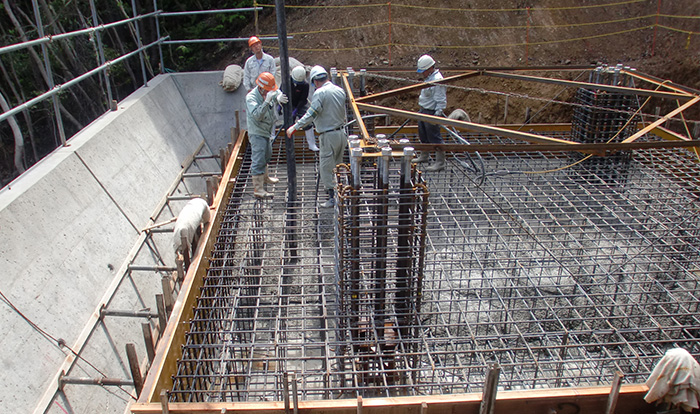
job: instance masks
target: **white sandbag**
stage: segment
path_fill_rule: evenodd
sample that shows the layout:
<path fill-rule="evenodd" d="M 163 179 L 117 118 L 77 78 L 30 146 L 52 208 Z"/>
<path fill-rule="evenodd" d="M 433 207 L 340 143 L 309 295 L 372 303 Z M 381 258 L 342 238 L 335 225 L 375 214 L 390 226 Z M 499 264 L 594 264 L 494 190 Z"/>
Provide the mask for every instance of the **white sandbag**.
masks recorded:
<path fill-rule="evenodd" d="M 679 407 L 688 412 L 692 411 L 700 406 L 700 365 L 689 352 L 681 348 L 675 348 L 666 351 L 663 357 L 656 365 L 646 382 L 649 389 L 643 400 L 649 403 L 660 401 L 665 402 Z"/>
<path fill-rule="evenodd" d="M 466 112 L 464 110 L 460 109 L 456 109 L 448 115 L 448 119 L 460 120 L 462 121 L 471 122 L 470 118 Z"/>
<path fill-rule="evenodd" d="M 232 92 L 236 90 L 241 84 L 244 76 L 244 72 L 242 67 L 234 64 L 226 67 L 223 76 L 223 80 L 219 84 L 224 90 L 228 92 Z"/>
<path fill-rule="evenodd" d="M 189 249 L 196 233 L 201 224 L 210 222 L 210 212 L 208 203 L 203 198 L 196 198 L 189 201 L 183 208 L 178 216 L 174 229 L 173 240 L 173 247 L 175 252 L 182 251 L 186 248 Z M 184 235 L 188 246 L 181 246 L 181 240 Z"/>
<path fill-rule="evenodd" d="M 279 56 L 274 58 L 276 68 L 275 75 L 275 80 L 278 86 L 282 85 L 281 84 L 281 71 L 280 60 Z M 296 59 L 292 57 L 289 57 L 289 69 L 290 75 L 292 70 L 292 69 L 297 66 L 303 66 L 303 64 Z"/>

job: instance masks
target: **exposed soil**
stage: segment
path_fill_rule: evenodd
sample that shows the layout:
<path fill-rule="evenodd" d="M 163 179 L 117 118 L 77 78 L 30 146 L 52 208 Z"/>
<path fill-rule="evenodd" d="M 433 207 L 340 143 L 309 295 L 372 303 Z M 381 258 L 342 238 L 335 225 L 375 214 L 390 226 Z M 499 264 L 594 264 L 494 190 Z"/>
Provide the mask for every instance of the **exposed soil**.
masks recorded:
<path fill-rule="evenodd" d="M 373 78 L 369 88 L 379 92 L 420 81 L 414 70 L 416 59 L 426 52 L 435 58 L 444 75 L 456 74 L 450 70 L 490 67 L 613 65 L 619 64 L 693 88 L 700 89 L 700 71 L 699 66 L 700 36 L 679 31 L 697 32 L 697 20 L 662 17 L 700 15 L 700 3 L 692 0 L 664 1 L 657 23 L 679 30 L 654 29 L 659 2 L 650 0 L 640 1 L 522 0 L 505 4 L 488 0 L 410 0 L 391 5 L 376 6 L 376 0 L 320 0 L 316 1 L 287 1 L 287 33 L 294 37 L 288 41 L 289 55 L 308 65 L 320 64 L 326 67 L 365 69 L 405 80 Z M 474 121 L 496 124 L 523 122 L 527 107 L 538 117 L 532 122 L 570 122 L 571 106 L 547 104 L 547 100 L 556 96 L 559 101 L 570 100 L 576 90 L 554 85 L 477 77 L 454 84 L 466 89 L 448 89 L 448 111 L 463 107 Z M 266 8 L 259 18 L 259 34 L 274 36 L 277 30 L 274 9 Z M 380 104 L 416 111 L 416 94 L 408 94 L 399 98 L 387 99 Z M 249 54 L 246 48 L 238 45 L 231 58 L 221 63 L 221 68 L 233 63 L 242 64 Z M 280 55 L 275 41 L 265 41 L 267 53 Z M 545 75 L 574 79 L 580 74 L 574 71 Z M 685 113 L 687 119 L 700 120 L 700 110 L 696 109 Z M 256 32 L 252 23 L 245 32 L 236 34 L 243 37 Z M 508 94 L 508 116 L 504 119 L 504 105 Z M 675 102 L 654 104 L 663 107 L 673 107 Z M 391 49 L 389 45 L 389 21 L 391 21 Z M 300 5 L 324 8 L 294 8 Z M 613 4 L 605 7 L 594 7 L 601 4 Z M 524 99 L 519 96 L 533 97 L 538 99 Z M 360 26 L 350 30 L 336 30 Z"/>

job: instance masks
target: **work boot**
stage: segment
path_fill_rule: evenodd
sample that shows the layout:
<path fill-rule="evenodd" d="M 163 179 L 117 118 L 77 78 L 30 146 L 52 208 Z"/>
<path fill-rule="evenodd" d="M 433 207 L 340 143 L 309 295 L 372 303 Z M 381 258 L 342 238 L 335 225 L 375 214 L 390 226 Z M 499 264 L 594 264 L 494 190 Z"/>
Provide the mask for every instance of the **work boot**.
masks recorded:
<path fill-rule="evenodd" d="M 433 172 L 442 170 L 445 166 L 445 154 L 444 150 L 437 150 L 436 155 L 436 162 L 427 167 L 426 170 L 427 171 Z"/>
<path fill-rule="evenodd" d="M 254 187 L 254 196 L 258 198 L 270 198 L 274 195 L 266 191 L 264 185 L 265 178 L 264 174 L 259 174 L 261 175 L 256 175 L 252 176 L 253 183 Z"/>
<path fill-rule="evenodd" d="M 279 179 L 275 177 L 270 177 L 268 174 L 267 169 L 264 174 L 264 183 L 267 184 L 277 184 L 279 181 Z"/>
<path fill-rule="evenodd" d="M 412 161 L 419 164 L 422 163 L 429 162 L 430 160 L 430 155 L 428 151 L 421 151 L 420 156 Z"/>
<path fill-rule="evenodd" d="M 335 204 L 334 189 L 330 189 L 328 190 L 327 191 L 329 199 L 319 205 L 322 208 L 330 208 L 335 206 Z"/>

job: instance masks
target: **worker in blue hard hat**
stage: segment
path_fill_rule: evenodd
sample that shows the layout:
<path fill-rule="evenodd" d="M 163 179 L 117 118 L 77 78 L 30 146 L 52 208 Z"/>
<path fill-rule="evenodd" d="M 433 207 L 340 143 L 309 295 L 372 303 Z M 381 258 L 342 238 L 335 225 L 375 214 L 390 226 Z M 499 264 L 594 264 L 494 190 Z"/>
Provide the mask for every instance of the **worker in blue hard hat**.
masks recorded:
<path fill-rule="evenodd" d="M 251 148 L 251 162 L 250 173 L 252 177 L 254 188 L 254 196 L 258 198 L 272 197 L 272 193 L 268 193 L 265 188 L 265 184 L 276 184 L 280 180 L 269 176 L 267 169 L 267 165 L 271 159 L 272 151 L 272 141 L 271 136 L 275 126 L 276 115 L 275 111 L 278 104 L 283 105 L 288 102 L 288 98 L 277 87 L 274 75 L 268 72 L 263 72 L 256 80 L 257 87 L 250 91 L 246 96 L 246 109 L 248 137 Z"/>
<path fill-rule="evenodd" d="M 261 40 L 256 36 L 251 36 L 248 41 L 249 48 L 253 55 L 246 60 L 244 67 L 244 73 L 243 84 L 247 92 L 250 92 L 256 85 L 256 81 L 259 75 L 264 72 L 275 73 L 276 67 L 274 60 L 272 56 L 264 52 Z"/>
<path fill-rule="evenodd" d="M 291 92 L 292 112 L 292 116 L 293 122 L 303 117 L 307 110 L 309 105 L 309 99 L 310 86 L 306 79 L 307 79 L 306 66 L 300 65 L 293 68 L 291 72 L 292 88 Z M 309 125 L 304 128 L 307 143 L 310 149 L 315 152 L 320 150 L 316 144 L 313 126 Z"/>
<path fill-rule="evenodd" d="M 444 110 L 447 104 L 446 89 L 444 85 L 437 84 L 421 90 L 418 103 L 420 108 L 419 113 L 424 114 L 438 116 L 444 116 Z M 430 55 L 422 55 L 417 62 L 417 71 L 426 82 L 435 82 L 444 78 L 435 66 L 436 62 Z M 432 124 L 425 121 L 419 121 L 418 126 L 419 138 L 421 143 L 442 144 L 443 140 L 441 134 L 440 126 L 436 124 Z M 439 148 L 436 152 L 436 161 L 425 169 L 427 171 L 437 171 L 442 170 L 445 166 L 445 151 Z M 430 162 L 430 151 L 421 151 L 420 155 L 415 162 L 420 163 Z"/>
<path fill-rule="evenodd" d="M 313 122 L 315 129 L 319 132 L 320 159 L 319 172 L 321 181 L 328 195 L 328 199 L 319 206 L 325 208 L 333 207 L 335 203 L 334 189 L 335 183 L 333 172 L 334 168 L 343 161 L 344 152 L 347 146 L 347 135 L 345 130 L 346 114 L 346 94 L 344 90 L 331 82 L 325 69 L 320 66 L 314 66 L 310 72 L 309 78 L 313 82 L 315 89 L 310 106 L 303 117 L 287 129 L 287 135 L 290 139 L 295 130 L 302 129 Z"/>

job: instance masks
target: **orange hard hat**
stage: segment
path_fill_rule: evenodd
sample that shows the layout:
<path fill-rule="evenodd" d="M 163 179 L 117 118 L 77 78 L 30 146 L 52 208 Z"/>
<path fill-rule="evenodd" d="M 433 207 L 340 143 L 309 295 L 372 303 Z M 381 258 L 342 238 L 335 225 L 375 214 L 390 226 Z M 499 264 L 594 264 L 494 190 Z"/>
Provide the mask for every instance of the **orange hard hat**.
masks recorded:
<path fill-rule="evenodd" d="M 261 41 L 258 37 L 254 36 L 253 36 L 249 38 L 248 43 L 249 47 L 257 43 L 261 43 Z"/>
<path fill-rule="evenodd" d="M 261 87 L 267 91 L 272 91 L 277 89 L 277 88 L 274 76 L 268 72 L 262 72 L 258 77 L 256 81 L 257 85 Z"/>

